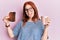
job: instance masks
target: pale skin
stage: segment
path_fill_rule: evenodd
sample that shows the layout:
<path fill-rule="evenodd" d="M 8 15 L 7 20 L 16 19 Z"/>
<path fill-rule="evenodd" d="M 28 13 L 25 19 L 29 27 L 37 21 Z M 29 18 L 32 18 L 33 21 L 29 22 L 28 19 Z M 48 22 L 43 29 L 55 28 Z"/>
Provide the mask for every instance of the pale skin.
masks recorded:
<path fill-rule="evenodd" d="M 45 28 L 44 27 L 44 32 L 42 37 L 41 40 L 47 40 L 47 35 L 48 37 L 47 33 L 48 35 L 48 26 L 49 26 L 50 22 L 49 18 L 47 18 L 48 21 L 45 20 L 45 22 L 46 24 L 44 24 L 45 25 L 46 25 Z M 34 15 L 34 11 L 30 5 L 26 5 L 26 7 L 24 8 L 29 9 L 27 13 L 27 11 L 25 11 L 28 16 L 29 16 L 29 20 L 27 21 L 32 22 L 33 22 L 32 19 L 32 18 Z M 8 26 L 7 30 L 10 37 L 11 38 L 15 37 L 14 36 L 13 32 L 10 26 L 9 28 Z M 7 25 L 9 25 L 11 23 L 7 20 L 5 20 L 9 17 L 5 17 L 4 19 L 4 23 Z M 42 20 L 43 24 L 44 22 L 43 16 L 42 18 L 40 16 L 40 20 L 41 18 Z M 47 23 L 48 25 L 47 24 L 46 26 Z"/>

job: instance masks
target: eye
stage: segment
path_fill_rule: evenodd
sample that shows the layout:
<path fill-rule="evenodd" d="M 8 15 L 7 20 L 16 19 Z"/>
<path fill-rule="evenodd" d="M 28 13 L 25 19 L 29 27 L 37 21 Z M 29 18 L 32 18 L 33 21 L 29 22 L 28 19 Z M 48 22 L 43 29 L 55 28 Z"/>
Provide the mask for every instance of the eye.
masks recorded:
<path fill-rule="evenodd" d="M 32 8 L 28 8 L 30 9 L 25 9 L 25 13 L 26 12 L 30 11 L 31 12 L 35 9 Z"/>
<path fill-rule="evenodd" d="M 30 8 L 31 13 L 34 9 L 32 8 Z"/>
<path fill-rule="evenodd" d="M 27 10 L 29 9 L 25 9 L 25 12 L 29 11 Z"/>

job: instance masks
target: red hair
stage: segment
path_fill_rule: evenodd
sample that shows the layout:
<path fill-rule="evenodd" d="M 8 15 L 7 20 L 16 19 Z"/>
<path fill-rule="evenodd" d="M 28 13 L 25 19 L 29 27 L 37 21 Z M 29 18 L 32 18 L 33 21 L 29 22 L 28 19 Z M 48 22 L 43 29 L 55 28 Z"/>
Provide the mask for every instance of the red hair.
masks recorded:
<path fill-rule="evenodd" d="M 23 22 L 23 25 L 25 25 L 25 24 L 28 20 L 29 18 L 26 14 L 25 10 L 25 6 L 28 4 L 29 5 L 31 5 L 34 10 L 34 15 L 32 19 L 35 23 L 36 20 L 35 19 L 39 20 L 37 19 L 39 19 L 38 15 L 38 11 L 34 3 L 30 1 L 26 2 L 25 1 L 23 8 L 23 20 L 22 18 Z"/>

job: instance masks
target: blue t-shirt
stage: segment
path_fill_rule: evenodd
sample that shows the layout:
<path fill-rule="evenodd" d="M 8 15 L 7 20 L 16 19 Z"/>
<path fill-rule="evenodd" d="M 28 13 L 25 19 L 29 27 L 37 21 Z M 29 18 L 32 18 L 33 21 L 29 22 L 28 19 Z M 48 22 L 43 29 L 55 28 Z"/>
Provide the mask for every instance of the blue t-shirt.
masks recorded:
<path fill-rule="evenodd" d="M 23 28 L 23 25 L 22 27 L 23 21 L 20 21 L 16 26 L 13 31 L 14 36 L 17 37 L 17 40 L 41 40 L 42 35 L 44 30 L 44 26 L 41 20 L 38 20 L 36 23 L 32 22 L 26 22 L 26 23 Z"/>

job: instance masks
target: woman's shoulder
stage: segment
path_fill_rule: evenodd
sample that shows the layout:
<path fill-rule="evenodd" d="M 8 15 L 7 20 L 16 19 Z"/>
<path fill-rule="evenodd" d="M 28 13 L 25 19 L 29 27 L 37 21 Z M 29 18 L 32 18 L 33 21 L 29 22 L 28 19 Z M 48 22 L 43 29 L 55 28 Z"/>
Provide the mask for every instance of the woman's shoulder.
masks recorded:
<path fill-rule="evenodd" d="M 24 21 L 20 20 L 19 19 L 18 24 L 22 24 L 22 22 Z"/>
<path fill-rule="evenodd" d="M 37 22 L 37 24 L 42 25 L 43 25 L 43 23 L 41 19 L 40 18 Z"/>
<path fill-rule="evenodd" d="M 40 20 L 39 18 L 37 22 L 42 22 L 41 18 Z"/>

